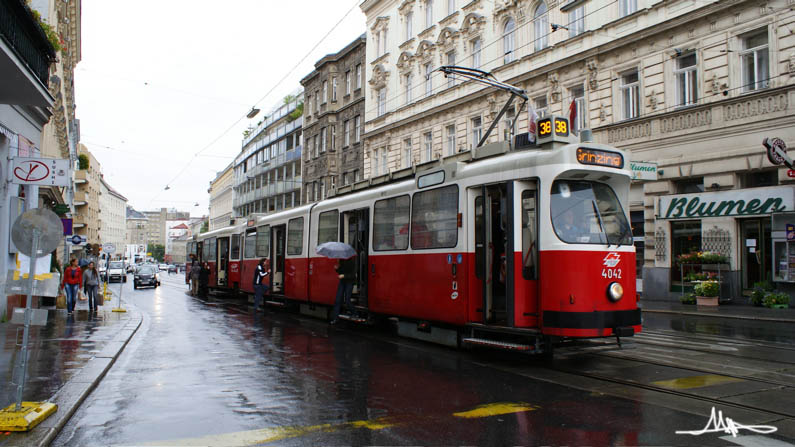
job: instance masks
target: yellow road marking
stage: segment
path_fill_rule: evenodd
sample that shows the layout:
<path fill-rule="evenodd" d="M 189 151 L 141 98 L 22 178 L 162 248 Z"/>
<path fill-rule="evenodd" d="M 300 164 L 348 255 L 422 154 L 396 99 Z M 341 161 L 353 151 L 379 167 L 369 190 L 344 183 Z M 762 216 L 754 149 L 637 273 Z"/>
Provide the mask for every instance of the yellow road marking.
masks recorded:
<path fill-rule="evenodd" d="M 291 438 L 295 438 L 318 432 L 329 433 L 346 429 L 359 429 L 380 430 L 399 425 L 400 422 L 393 418 L 384 417 L 372 420 L 363 420 L 334 424 L 323 424 L 308 426 L 273 427 L 269 428 L 206 436 L 202 437 L 152 442 L 145 445 L 194 446 L 202 446 L 225 447 L 263 444 Z M 461 418 L 480 418 L 522 412 L 535 410 L 540 407 L 524 403 L 515 403 L 503 402 L 483 405 L 467 411 L 453 413 L 453 416 Z"/>
<path fill-rule="evenodd" d="M 745 380 L 736 378 L 718 375 L 711 375 L 692 376 L 674 379 L 661 381 L 652 382 L 653 385 L 657 385 L 669 389 L 689 389 L 713 386 L 728 383 L 741 382 Z"/>
<path fill-rule="evenodd" d="M 504 403 L 494 403 L 480 406 L 474 409 L 468 411 L 453 413 L 453 416 L 461 418 L 478 418 L 529 411 L 532 411 L 539 408 L 526 403 Z"/>

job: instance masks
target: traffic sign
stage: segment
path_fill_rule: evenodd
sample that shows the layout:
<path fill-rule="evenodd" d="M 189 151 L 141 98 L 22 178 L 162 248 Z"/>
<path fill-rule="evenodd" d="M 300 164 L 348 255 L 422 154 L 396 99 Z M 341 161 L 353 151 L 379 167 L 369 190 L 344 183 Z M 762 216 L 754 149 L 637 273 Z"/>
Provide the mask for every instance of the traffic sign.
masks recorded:
<path fill-rule="evenodd" d="M 69 159 L 64 159 L 17 157 L 12 159 L 11 176 L 11 181 L 16 184 L 29 185 L 70 186 L 71 181 L 69 175 Z"/>
<path fill-rule="evenodd" d="M 85 245 L 87 241 L 87 240 L 84 236 L 78 235 L 74 235 L 66 237 L 67 242 L 71 243 L 73 245 Z"/>
<path fill-rule="evenodd" d="M 102 245 L 102 249 L 105 253 L 110 254 L 116 253 L 115 252 L 116 248 L 114 244 L 110 243 L 106 243 Z"/>

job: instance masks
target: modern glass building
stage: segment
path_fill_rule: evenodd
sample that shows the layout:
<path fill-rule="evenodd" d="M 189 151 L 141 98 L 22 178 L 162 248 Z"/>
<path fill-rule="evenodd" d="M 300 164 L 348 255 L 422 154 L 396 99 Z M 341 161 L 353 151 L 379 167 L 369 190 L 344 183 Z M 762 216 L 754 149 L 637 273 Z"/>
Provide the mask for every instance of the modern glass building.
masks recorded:
<path fill-rule="evenodd" d="M 294 207 L 301 204 L 301 193 L 302 181 L 301 170 L 303 107 L 303 92 L 299 91 L 287 97 L 254 127 L 249 129 L 245 135 L 241 152 L 236 158 L 234 164 L 234 192 L 233 209 L 236 217 L 243 217 L 253 213 L 266 213 Z"/>

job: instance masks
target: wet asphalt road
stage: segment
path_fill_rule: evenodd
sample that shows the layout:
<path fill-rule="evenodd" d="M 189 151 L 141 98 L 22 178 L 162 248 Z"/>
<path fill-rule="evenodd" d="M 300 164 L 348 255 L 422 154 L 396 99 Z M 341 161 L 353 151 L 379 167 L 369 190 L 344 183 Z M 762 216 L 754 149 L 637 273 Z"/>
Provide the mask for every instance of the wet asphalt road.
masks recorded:
<path fill-rule="evenodd" d="M 324 322 L 281 312 L 253 315 L 246 306 L 222 300 L 203 301 L 188 296 L 182 277 L 164 275 L 161 288 L 133 291 L 129 282 L 123 295 L 144 314 L 143 325 L 104 379 L 69 422 L 52 445 L 464 445 L 735 445 L 713 433 L 697 437 L 674 434 L 675 429 L 701 429 L 708 418 L 673 409 L 682 406 L 643 403 L 642 393 L 632 400 L 535 379 L 514 372 L 544 367 L 522 357 L 463 352 L 400 339 L 375 330 L 330 327 Z"/>

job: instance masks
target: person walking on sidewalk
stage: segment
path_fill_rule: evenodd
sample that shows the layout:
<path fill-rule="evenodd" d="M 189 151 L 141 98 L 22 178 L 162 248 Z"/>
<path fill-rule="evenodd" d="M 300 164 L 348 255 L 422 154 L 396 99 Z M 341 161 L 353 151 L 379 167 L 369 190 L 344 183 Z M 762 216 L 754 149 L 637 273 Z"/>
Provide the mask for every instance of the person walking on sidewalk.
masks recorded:
<path fill-rule="evenodd" d="M 65 291 L 67 299 L 67 308 L 68 314 L 72 314 L 74 312 L 78 291 L 82 283 L 82 273 L 78 265 L 78 261 L 76 258 L 72 258 L 69 265 L 65 270 L 62 285 Z"/>
<path fill-rule="evenodd" d="M 189 273 L 190 277 L 191 295 L 196 296 L 198 295 L 199 283 L 199 278 L 201 270 L 201 266 L 195 254 L 191 253 L 190 256 L 191 260 Z"/>
<path fill-rule="evenodd" d="M 94 263 L 92 260 L 83 272 L 82 278 L 84 290 L 88 300 L 89 308 L 90 312 L 97 312 L 97 293 L 99 282 L 99 275 Z"/>
<path fill-rule="evenodd" d="M 263 297 L 269 286 L 264 282 L 269 273 L 269 269 L 267 267 L 267 258 L 262 258 L 257 266 L 253 280 L 253 285 L 255 293 L 254 303 L 256 312 L 262 307 L 263 301 Z"/>

